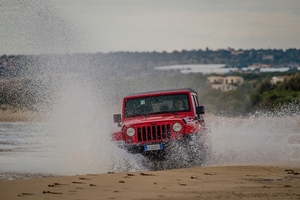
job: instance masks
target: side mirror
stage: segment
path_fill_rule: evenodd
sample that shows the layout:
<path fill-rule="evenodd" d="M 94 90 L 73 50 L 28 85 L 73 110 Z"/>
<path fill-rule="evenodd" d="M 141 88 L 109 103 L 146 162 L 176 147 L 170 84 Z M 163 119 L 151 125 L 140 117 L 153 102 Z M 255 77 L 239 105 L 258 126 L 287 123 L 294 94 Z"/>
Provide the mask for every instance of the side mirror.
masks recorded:
<path fill-rule="evenodd" d="M 197 115 L 204 114 L 205 114 L 205 110 L 204 106 L 196 106 L 196 113 Z"/>
<path fill-rule="evenodd" d="M 121 114 L 114 114 L 113 117 L 114 123 L 118 123 L 118 127 L 119 127 L 123 126 L 121 124 Z"/>
<path fill-rule="evenodd" d="M 121 114 L 114 114 L 113 117 L 114 123 L 120 123 L 121 121 Z"/>

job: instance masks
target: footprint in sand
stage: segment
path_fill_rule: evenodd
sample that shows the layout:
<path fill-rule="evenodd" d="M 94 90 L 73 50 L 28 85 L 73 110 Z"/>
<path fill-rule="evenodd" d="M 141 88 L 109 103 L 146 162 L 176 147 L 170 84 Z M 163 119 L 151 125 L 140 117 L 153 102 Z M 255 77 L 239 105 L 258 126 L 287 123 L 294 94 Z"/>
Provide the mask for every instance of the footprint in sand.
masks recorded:
<path fill-rule="evenodd" d="M 78 178 L 81 180 L 89 180 L 91 179 L 85 178 Z"/>
<path fill-rule="evenodd" d="M 145 176 L 155 176 L 152 174 L 140 173 L 140 175 Z"/>
<path fill-rule="evenodd" d="M 51 194 L 64 194 L 60 192 L 55 192 L 47 191 L 43 191 L 44 194 L 48 193 Z"/>
<path fill-rule="evenodd" d="M 22 194 L 18 195 L 19 197 L 29 195 L 33 195 L 35 193 L 20 193 Z"/>
<path fill-rule="evenodd" d="M 72 181 L 72 183 L 77 184 L 85 184 L 85 182 Z"/>

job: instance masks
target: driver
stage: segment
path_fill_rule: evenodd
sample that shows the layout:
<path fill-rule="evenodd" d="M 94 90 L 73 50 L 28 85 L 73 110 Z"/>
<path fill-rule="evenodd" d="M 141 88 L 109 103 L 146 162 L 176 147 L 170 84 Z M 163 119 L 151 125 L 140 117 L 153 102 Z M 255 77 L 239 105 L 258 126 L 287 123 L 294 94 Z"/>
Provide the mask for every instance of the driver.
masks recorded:
<path fill-rule="evenodd" d="M 173 104 L 174 110 L 185 110 L 184 105 L 184 104 L 183 100 L 179 99 L 175 100 L 174 99 Z"/>

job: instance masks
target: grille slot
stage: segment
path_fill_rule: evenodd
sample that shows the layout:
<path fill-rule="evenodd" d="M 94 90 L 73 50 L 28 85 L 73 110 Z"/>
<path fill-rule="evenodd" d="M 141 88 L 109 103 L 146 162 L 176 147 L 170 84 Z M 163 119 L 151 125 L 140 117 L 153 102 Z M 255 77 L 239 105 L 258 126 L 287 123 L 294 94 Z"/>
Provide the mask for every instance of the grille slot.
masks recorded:
<path fill-rule="evenodd" d="M 156 125 L 140 127 L 137 128 L 138 141 L 141 142 L 148 142 L 155 141 L 170 140 L 171 138 L 171 129 L 169 124 L 165 125 Z"/>

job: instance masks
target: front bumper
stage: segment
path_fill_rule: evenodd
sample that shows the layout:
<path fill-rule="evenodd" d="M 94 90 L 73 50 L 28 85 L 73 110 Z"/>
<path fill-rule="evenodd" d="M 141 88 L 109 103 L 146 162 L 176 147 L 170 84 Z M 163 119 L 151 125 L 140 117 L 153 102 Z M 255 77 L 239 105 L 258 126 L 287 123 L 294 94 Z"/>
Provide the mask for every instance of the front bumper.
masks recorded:
<path fill-rule="evenodd" d="M 185 137 L 181 139 L 175 140 L 164 141 L 156 142 L 141 144 L 125 144 L 125 141 L 121 141 L 117 142 L 117 146 L 120 148 L 127 150 L 130 153 L 135 154 L 139 154 L 164 151 L 171 148 L 168 148 L 175 144 L 182 144 L 190 146 L 195 144 L 196 141 L 192 138 L 194 137 L 190 135 L 185 135 Z M 160 144 L 162 148 L 158 150 L 153 150 L 147 151 L 145 147 L 145 146 L 150 145 L 157 145 L 155 144 Z"/>
<path fill-rule="evenodd" d="M 145 150 L 145 146 L 149 145 L 153 145 L 160 144 L 161 148 L 162 149 L 156 150 L 151 150 L 151 152 L 157 151 L 164 151 L 166 149 L 172 144 L 177 141 L 165 141 L 163 142 L 150 143 L 144 144 L 128 144 L 122 143 L 124 144 L 119 143 L 117 144 L 119 148 L 120 148 L 124 149 L 130 153 L 135 154 L 141 154 L 146 152 L 150 152 Z"/>

